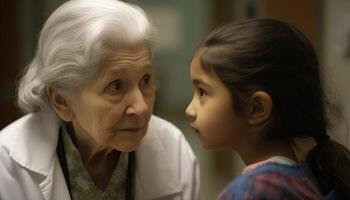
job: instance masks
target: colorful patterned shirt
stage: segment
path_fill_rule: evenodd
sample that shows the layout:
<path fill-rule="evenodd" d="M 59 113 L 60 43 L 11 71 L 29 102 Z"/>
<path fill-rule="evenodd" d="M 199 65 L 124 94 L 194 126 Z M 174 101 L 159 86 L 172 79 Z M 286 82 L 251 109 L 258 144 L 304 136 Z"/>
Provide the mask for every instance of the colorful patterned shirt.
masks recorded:
<path fill-rule="evenodd" d="M 83 163 L 82 159 L 78 150 L 73 143 L 65 128 L 63 128 L 63 141 L 68 168 L 71 191 L 74 200 L 99 200 L 97 199 L 106 200 L 124 200 L 126 196 L 127 165 L 128 163 L 128 153 L 121 153 L 119 161 L 111 177 L 107 186 L 104 191 L 98 188 L 94 183 Z"/>
<path fill-rule="evenodd" d="M 242 174 L 229 184 L 219 196 L 217 200 L 253 200 L 264 199 L 268 200 L 293 199 L 298 200 L 304 199 L 315 200 L 324 199 L 323 195 L 319 191 L 317 182 L 308 166 L 304 164 L 297 163 L 287 158 L 278 156 L 279 157 L 273 157 L 267 160 L 247 166 L 243 171 Z"/>

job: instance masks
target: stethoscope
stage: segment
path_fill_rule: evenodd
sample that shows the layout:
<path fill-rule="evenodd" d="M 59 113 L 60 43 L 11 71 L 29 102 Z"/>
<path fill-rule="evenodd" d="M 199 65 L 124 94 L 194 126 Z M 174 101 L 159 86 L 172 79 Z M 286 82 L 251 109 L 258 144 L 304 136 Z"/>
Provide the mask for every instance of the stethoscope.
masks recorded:
<path fill-rule="evenodd" d="M 134 200 L 134 187 L 135 171 L 135 151 L 131 151 L 133 152 L 129 152 L 128 165 L 127 172 L 126 193 L 126 200 Z M 68 168 L 66 160 L 64 147 L 62 137 L 62 126 L 59 130 L 58 144 L 56 150 L 59 160 L 64 176 L 69 192 L 69 194 L 72 200 L 73 200 L 73 197 L 71 193 L 71 188 L 69 179 L 69 175 Z"/>

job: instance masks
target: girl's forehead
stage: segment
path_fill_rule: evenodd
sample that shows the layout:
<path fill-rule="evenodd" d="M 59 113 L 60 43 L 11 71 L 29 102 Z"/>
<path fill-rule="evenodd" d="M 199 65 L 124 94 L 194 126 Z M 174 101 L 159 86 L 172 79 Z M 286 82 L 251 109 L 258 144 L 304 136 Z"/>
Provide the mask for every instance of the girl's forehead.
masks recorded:
<path fill-rule="evenodd" d="M 190 73 L 191 71 L 191 77 L 193 85 L 197 85 L 214 86 L 219 84 L 220 86 L 220 79 L 212 72 L 210 72 L 206 70 L 204 70 L 200 63 L 198 56 L 195 56 L 192 61 L 191 66 Z"/>
<path fill-rule="evenodd" d="M 202 65 L 201 60 L 200 54 L 196 54 L 192 59 L 191 65 L 190 67 L 191 75 L 196 75 L 205 76 L 216 79 L 219 79 L 217 75 L 215 74 L 214 70 L 209 70 L 211 69 L 206 68 Z"/>
<path fill-rule="evenodd" d="M 202 67 L 200 62 L 199 57 L 198 55 L 195 55 L 192 59 L 190 66 L 191 77 L 193 76 L 197 76 L 204 75 L 205 73 L 204 69 Z"/>

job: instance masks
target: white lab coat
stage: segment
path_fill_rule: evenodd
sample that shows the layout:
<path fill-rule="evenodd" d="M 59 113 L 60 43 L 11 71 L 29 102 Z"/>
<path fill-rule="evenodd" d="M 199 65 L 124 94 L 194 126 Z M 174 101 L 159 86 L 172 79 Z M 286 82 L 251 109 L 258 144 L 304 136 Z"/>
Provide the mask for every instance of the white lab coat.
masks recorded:
<path fill-rule="evenodd" d="M 0 133 L 0 200 L 70 200 L 69 194 L 56 152 L 56 147 L 58 140 L 58 132 L 59 126 L 56 119 L 52 114 L 42 113 L 34 113 L 25 116 L 14 122 L 5 128 Z M 196 159 L 191 149 L 180 130 L 168 122 L 155 116 L 152 116 L 147 133 L 136 152 L 135 193 L 136 200 L 148 200 L 152 199 L 167 200 L 194 200 L 198 198 L 199 186 L 199 167 Z"/>

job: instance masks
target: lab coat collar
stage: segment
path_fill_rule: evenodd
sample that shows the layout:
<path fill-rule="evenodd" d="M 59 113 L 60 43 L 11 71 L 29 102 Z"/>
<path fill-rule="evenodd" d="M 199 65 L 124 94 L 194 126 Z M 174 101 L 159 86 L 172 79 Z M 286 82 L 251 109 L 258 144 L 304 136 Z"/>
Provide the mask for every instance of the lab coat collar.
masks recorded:
<path fill-rule="evenodd" d="M 158 117 L 152 116 L 149 125 L 148 131 L 136 153 L 136 187 L 139 187 L 142 191 L 143 196 L 142 199 L 153 199 L 181 192 L 181 189 L 179 177 L 175 175 L 179 172 L 174 171 L 177 169 L 171 164 L 175 162 L 170 160 L 166 154 L 167 151 L 164 146 L 159 135 L 161 130 L 157 129 L 156 121 L 160 119 L 154 120 Z"/>
<path fill-rule="evenodd" d="M 13 143 L 10 149 L 10 157 L 22 166 L 30 170 L 47 177 L 54 161 L 55 157 L 58 138 L 59 124 L 56 115 L 47 113 L 34 113 L 25 116 L 15 122 L 12 126 L 16 129 L 12 133 L 15 138 L 16 143 Z"/>
<path fill-rule="evenodd" d="M 42 175 L 48 177 L 52 166 L 55 159 L 57 142 L 58 142 L 59 120 L 55 114 L 43 113 L 36 113 L 26 115 L 12 124 L 13 132 L 15 139 L 10 149 L 10 157 L 25 168 Z M 157 117 L 152 116 L 147 133 L 136 152 L 136 158 L 135 187 L 140 189 L 143 195 L 142 199 L 152 199 L 173 194 L 180 193 L 181 189 L 179 177 L 175 167 L 170 163 L 174 163 L 166 155 L 166 148 L 162 142 L 155 122 Z"/>

